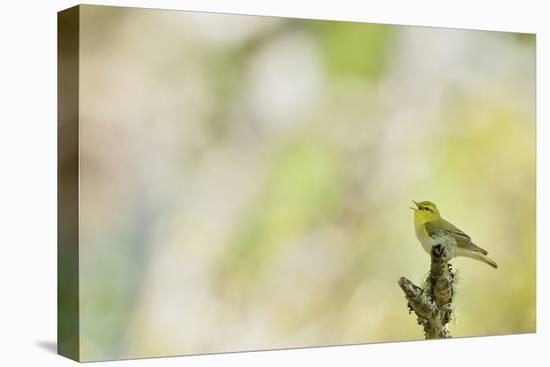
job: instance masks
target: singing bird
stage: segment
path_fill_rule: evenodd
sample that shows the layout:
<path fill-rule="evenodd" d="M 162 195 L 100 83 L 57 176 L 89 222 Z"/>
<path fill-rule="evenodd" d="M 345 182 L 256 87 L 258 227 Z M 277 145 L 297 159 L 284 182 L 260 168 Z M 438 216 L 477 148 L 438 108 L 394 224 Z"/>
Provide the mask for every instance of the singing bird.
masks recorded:
<path fill-rule="evenodd" d="M 498 265 L 487 256 L 488 252 L 474 244 L 468 235 L 441 217 L 439 211 L 434 203 L 427 201 L 417 202 L 413 200 L 416 208 L 411 207 L 414 211 L 414 224 L 416 235 L 422 246 L 427 253 L 431 255 L 432 246 L 439 244 L 444 240 L 446 244 L 451 244 L 451 257 L 460 256 L 468 257 L 485 263 L 496 269 Z"/>

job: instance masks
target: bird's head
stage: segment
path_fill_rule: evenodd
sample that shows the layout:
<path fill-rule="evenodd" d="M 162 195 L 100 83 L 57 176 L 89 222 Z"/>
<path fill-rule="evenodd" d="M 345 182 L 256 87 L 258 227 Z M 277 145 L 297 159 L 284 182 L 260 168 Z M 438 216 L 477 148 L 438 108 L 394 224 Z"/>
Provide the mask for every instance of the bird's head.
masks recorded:
<path fill-rule="evenodd" d="M 417 202 L 412 200 L 416 207 L 410 207 L 414 210 L 415 216 L 415 220 L 419 222 L 424 223 L 437 219 L 440 217 L 439 211 L 434 203 L 427 201 Z"/>

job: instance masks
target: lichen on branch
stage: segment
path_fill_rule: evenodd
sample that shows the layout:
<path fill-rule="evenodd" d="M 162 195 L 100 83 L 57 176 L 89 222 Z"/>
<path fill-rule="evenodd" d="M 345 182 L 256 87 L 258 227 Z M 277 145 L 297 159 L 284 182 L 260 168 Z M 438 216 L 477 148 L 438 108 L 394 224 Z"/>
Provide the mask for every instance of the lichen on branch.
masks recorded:
<path fill-rule="evenodd" d="M 414 311 L 417 317 L 417 323 L 423 327 L 426 339 L 451 338 L 447 325 L 451 319 L 453 310 L 452 305 L 454 293 L 455 273 L 449 263 L 451 251 L 449 249 L 450 244 L 443 238 L 441 243 L 432 247 L 430 272 L 422 287 L 417 286 L 405 277 L 401 277 L 398 282 L 406 297 L 410 311 Z"/>

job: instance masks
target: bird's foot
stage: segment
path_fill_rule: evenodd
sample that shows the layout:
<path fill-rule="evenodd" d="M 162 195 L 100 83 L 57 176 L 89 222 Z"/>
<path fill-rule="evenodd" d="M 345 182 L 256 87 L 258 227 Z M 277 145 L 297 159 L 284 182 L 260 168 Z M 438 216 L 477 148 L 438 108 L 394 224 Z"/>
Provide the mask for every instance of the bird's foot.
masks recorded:
<path fill-rule="evenodd" d="M 438 244 L 432 247 L 432 253 L 435 258 L 443 260 L 447 257 L 448 252 L 446 248 L 447 247 L 442 244 Z"/>

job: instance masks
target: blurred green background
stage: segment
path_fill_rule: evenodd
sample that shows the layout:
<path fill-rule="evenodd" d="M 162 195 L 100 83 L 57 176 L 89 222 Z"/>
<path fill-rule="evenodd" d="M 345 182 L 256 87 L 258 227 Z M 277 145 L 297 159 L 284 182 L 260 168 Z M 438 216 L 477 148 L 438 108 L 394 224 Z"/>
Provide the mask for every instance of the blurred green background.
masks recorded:
<path fill-rule="evenodd" d="M 428 272 L 429 259 L 414 236 L 410 200 L 436 201 L 444 217 L 471 235 L 499 265 L 498 271 L 469 259 L 453 260 L 459 276 L 455 318 L 449 326 L 453 337 L 535 332 L 535 36 L 522 34 L 123 8 L 85 6 L 81 7 L 80 104 L 80 267 L 81 359 L 88 360 L 423 339 L 422 330 L 408 310 L 397 280 L 402 275 L 418 283 Z"/>

